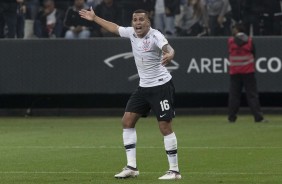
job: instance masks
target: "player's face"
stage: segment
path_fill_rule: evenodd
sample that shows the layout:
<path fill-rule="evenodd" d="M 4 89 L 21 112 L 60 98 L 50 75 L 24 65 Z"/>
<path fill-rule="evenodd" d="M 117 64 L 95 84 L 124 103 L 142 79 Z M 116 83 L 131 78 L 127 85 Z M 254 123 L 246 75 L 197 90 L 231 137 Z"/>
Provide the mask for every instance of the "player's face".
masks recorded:
<path fill-rule="evenodd" d="M 132 27 L 134 28 L 135 32 L 136 33 L 138 37 L 142 38 L 143 37 L 147 34 L 150 28 L 150 22 L 148 18 L 145 13 L 134 13 L 132 19 Z"/>

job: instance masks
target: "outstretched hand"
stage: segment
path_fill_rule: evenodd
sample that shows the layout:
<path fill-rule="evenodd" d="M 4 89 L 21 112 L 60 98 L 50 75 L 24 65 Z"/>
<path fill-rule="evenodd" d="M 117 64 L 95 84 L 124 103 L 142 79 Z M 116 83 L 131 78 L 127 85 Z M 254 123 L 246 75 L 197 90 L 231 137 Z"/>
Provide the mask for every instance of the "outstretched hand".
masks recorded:
<path fill-rule="evenodd" d="M 79 11 L 79 13 L 80 17 L 90 21 L 94 21 L 94 19 L 96 16 L 96 15 L 92 7 L 90 7 L 90 10 L 87 10 L 83 9 Z"/>

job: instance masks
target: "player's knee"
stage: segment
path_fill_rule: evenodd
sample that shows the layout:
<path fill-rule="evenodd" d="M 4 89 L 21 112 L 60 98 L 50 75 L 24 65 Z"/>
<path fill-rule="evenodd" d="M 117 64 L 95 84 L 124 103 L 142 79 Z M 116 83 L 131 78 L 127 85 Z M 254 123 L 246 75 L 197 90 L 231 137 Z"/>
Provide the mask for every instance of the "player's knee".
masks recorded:
<path fill-rule="evenodd" d="M 161 133 L 165 136 L 170 134 L 174 131 L 172 131 L 171 123 L 169 122 L 159 122 L 159 126 Z"/>
<path fill-rule="evenodd" d="M 123 128 L 134 128 L 134 121 L 132 119 L 125 116 L 122 118 L 122 124 Z"/>
<path fill-rule="evenodd" d="M 174 132 L 170 129 L 161 129 L 161 132 L 163 136 L 166 136 Z"/>
<path fill-rule="evenodd" d="M 138 120 L 140 116 L 139 114 L 130 112 L 125 112 L 125 113 L 122 119 L 123 128 L 134 128 L 136 123 Z"/>

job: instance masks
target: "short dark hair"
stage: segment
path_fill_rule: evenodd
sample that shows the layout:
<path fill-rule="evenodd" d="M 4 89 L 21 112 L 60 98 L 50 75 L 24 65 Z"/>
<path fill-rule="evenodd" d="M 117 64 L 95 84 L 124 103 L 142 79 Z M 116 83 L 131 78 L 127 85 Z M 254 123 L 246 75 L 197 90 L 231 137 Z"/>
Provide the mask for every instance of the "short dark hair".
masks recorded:
<path fill-rule="evenodd" d="M 149 12 L 145 10 L 141 9 L 138 9 L 134 11 L 133 14 L 136 13 L 145 13 L 146 16 L 149 20 Z"/>

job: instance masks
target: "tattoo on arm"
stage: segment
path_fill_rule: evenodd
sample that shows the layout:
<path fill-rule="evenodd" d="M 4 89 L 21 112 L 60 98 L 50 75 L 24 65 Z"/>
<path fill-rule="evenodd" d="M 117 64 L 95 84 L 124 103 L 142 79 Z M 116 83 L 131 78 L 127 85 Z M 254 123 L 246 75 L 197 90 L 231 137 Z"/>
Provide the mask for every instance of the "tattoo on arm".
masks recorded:
<path fill-rule="evenodd" d="M 167 44 L 163 46 L 162 50 L 167 53 L 174 53 L 174 49 L 168 44 Z"/>

